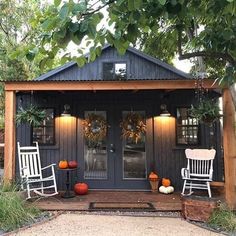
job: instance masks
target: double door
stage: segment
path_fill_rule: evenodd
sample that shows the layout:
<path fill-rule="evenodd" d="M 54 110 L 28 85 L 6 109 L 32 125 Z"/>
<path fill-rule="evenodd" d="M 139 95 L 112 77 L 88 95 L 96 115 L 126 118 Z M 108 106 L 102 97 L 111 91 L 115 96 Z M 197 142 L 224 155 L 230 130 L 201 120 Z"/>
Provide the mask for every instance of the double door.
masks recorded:
<path fill-rule="evenodd" d="M 102 141 L 94 143 L 84 139 L 83 146 L 83 152 L 82 159 L 83 167 L 81 172 L 83 181 L 87 182 L 92 189 L 148 189 L 149 185 L 147 178 L 150 164 L 149 155 L 147 150 L 148 140 L 149 125 L 147 123 L 147 128 L 146 133 L 141 135 L 141 138 L 137 142 L 133 139 L 128 139 L 122 136 L 122 126 L 121 124 L 123 120 L 127 120 L 127 116 L 131 113 L 139 114 L 146 122 L 146 110 L 137 108 L 131 111 L 118 106 L 104 109 L 88 110 L 84 110 L 84 117 L 87 118 L 92 115 L 106 121 L 107 127 L 106 137 Z M 95 126 L 94 128 L 96 133 L 96 128 L 100 128 Z"/>

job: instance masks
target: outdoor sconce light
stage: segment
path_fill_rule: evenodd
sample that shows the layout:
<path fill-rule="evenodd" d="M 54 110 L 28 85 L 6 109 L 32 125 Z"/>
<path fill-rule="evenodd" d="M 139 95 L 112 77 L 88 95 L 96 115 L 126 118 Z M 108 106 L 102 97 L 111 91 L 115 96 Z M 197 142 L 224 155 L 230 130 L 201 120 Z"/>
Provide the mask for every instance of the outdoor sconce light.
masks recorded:
<path fill-rule="evenodd" d="M 172 115 L 168 112 L 167 108 L 167 105 L 165 104 L 161 104 L 160 108 L 161 112 L 160 117 L 169 117 Z"/>
<path fill-rule="evenodd" d="M 64 110 L 62 114 L 60 115 L 63 117 L 70 117 L 71 116 L 70 111 L 70 105 L 66 104 L 64 106 Z"/>

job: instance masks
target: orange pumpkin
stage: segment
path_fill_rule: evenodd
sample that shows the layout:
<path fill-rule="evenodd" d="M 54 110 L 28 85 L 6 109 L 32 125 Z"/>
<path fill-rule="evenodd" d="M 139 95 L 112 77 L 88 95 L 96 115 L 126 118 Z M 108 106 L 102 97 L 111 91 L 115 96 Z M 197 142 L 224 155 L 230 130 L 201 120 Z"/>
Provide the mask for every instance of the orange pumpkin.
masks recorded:
<path fill-rule="evenodd" d="M 158 177 L 158 175 L 153 172 L 152 171 L 149 175 L 149 180 L 152 181 L 157 181 Z"/>
<path fill-rule="evenodd" d="M 88 193 L 88 185 L 85 183 L 78 183 L 74 185 L 74 192 L 79 195 L 84 195 Z"/>
<path fill-rule="evenodd" d="M 170 179 L 166 178 L 163 178 L 162 181 L 162 185 L 165 187 L 167 187 L 171 185 L 171 183 Z"/>
<path fill-rule="evenodd" d="M 61 160 L 59 163 L 59 167 L 60 169 L 64 169 L 68 168 L 68 162 L 65 160 Z"/>

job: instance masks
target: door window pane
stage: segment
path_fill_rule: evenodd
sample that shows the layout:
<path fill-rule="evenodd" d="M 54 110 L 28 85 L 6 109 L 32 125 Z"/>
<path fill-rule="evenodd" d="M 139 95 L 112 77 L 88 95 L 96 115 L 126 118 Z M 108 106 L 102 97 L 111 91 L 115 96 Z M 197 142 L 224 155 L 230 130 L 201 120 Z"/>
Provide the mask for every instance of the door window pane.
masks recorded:
<path fill-rule="evenodd" d="M 146 135 L 142 134 L 140 139 L 136 144 L 135 140 L 123 138 L 123 179 L 145 179 L 147 178 L 146 157 Z M 143 111 L 134 111 L 135 113 L 139 113 L 144 119 L 145 117 L 145 112 Z M 130 111 L 124 111 L 123 114 L 123 119 L 125 118 Z"/>
<path fill-rule="evenodd" d="M 85 139 L 84 144 L 84 174 L 84 178 L 87 179 L 107 179 L 107 139 L 106 137 L 101 141 L 95 142 L 88 139 Z M 99 116 L 105 119 L 106 121 L 106 112 L 104 111 L 85 111 L 85 119 L 88 118 L 89 113 L 90 114 L 94 114 Z M 94 120 L 93 124 L 89 124 L 94 127 L 94 132 L 98 132 L 99 128 L 99 124 L 100 123 L 95 120 Z"/>

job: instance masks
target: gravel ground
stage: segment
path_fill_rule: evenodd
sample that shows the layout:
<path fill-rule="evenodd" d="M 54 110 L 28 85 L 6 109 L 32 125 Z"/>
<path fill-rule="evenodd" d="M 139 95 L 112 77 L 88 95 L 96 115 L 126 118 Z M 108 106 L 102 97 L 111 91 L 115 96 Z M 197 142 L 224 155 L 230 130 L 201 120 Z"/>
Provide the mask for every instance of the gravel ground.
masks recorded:
<path fill-rule="evenodd" d="M 76 213 L 65 213 L 46 223 L 32 227 L 10 235 L 25 235 L 36 236 L 40 235 L 55 236 L 59 236 L 67 235 L 72 236 L 76 235 L 85 236 L 101 236 L 140 236 L 157 235 L 163 236 L 167 235 L 182 236 L 208 236 L 221 235 L 196 226 L 185 221 L 180 218 L 172 217 L 144 216 L 107 215 L 90 214 Z"/>

